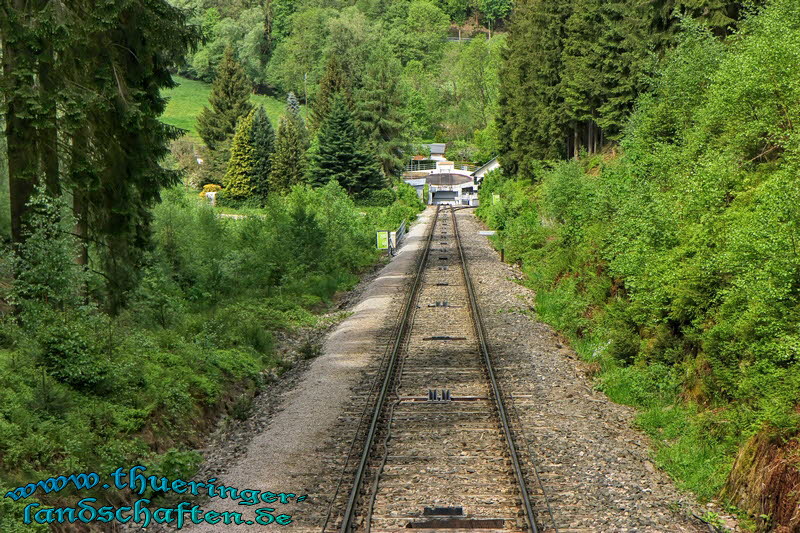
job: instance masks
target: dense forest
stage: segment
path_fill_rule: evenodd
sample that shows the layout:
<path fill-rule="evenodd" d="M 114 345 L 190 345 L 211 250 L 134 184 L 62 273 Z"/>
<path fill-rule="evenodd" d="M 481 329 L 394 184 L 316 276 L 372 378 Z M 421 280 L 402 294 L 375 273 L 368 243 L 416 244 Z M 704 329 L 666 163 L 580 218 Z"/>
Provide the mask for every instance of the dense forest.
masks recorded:
<path fill-rule="evenodd" d="M 720 497 L 751 529 L 798 528 L 800 403 L 798 138 L 793 125 L 800 120 L 800 7 L 795 0 L 141 0 L 103 2 L 0 2 L 0 234 L 0 491 L 47 476 L 143 463 L 160 475 L 189 478 L 198 466 L 202 435 L 217 422 L 247 418 L 254 395 L 296 361 L 319 353 L 309 342 L 289 354 L 276 339 L 328 324 L 331 302 L 379 261 L 373 233 L 413 219 L 424 206 L 400 177 L 411 155 L 425 155 L 426 143 L 446 142 L 448 160 L 481 164 L 498 156 L 502 166 L 481 183 L 479 215 L 498 232 L 493 243 L 522 268 L 536 294 L 536 314 L 570 339 L 600 389 L 616 401 L 639 407 L 638 425 L 651 436 L 658 465 L 702 498 Z M 21 504 L 0 498 L 0 531 L 35 531 L 19 523 Z M 167 118 L 168 96 L 191 102 L 189 115 Z M 42 498 L 47 505 L 75 499 L 62 493 Z"/>
<path fill-rule="evenodd" d="M 501 76 L 499 124 L 503 170 L 490 176 L 481 187 L 481 217 L 500 231 L 495 243 L 509 260 L 521 263 L 536 297 L 536 313 L 569 338 L 603 391 L 616 401 L 640 407 L 639 425 L 653 437 L 657 462 L 686 487 L 706 498 L 721 496 L 752 528 L 798 530 L 797 449 L 800 426 L 800 353 L 798 349 L 800 266 L 798 259 L 798 136 L 793 127 L 799 120 L 800 3 L 790 0 L 774 0 L 761 5 L 706 2 L 707 6 L 667 20 L 657 3 L 576 1 L 574 10 L 559 1 L 518 2 Z M 644 15 L 626 15 L 624 10 L 645 8 Z"/>

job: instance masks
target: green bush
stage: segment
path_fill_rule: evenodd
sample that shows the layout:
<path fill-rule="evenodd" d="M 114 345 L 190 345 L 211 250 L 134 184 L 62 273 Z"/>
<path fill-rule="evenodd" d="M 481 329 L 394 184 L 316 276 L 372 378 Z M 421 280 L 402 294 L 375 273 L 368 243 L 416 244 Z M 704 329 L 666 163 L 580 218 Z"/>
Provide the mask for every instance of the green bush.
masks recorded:
<path fill-rule="evenodd" d="M 387 207 L 392 205 L 397 199 L 395 192 L 391 189 L 379 189 L 375 190 L 370 190 L 361 195 L 357 199 L 357 204 L 362 206 L 375 207 Z"/>

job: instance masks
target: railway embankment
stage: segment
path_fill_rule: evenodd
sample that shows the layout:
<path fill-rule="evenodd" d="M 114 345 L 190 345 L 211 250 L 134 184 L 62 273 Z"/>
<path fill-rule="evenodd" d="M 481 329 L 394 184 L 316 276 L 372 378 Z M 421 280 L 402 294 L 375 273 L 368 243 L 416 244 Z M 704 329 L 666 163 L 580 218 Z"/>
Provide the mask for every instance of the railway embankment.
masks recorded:
<path fill-rule="evenodd" d="M 646 435 L 634 428 L 634 409 L 613 403 L 592 388 L 584 365 L 552 328 L 537 320 L 532 312 L 533 292 L 514 281 L 522 276 L 516 267 L 503 263 L 484 235 L 477 233 L 484 228 L 470 209 L 456 212 L 463 251 L 485 328 L 486 339 L 503 396 L 540 531 L 584 532 L 599 531 L 708 531 L 700 516 L 720 509 L 699 504 L 652 463 Z M 351 297 L 350 316 L 333 329 L 324 342 L 322 354 L 277 382 L 276 392 L 256 401 L 251 419 L 243 423 L 252 433 L 233 432 L 234 446 L 223 437 L 205 451 L 206 465 L 200 473 L 215 484 L 276 496 L 271 504 L 241 505 L 242 498 L 212 498 L 202 504 L 204 509 L 242 513 L 244 520 L 255 521 L 257 508 L 269 507 L 292 517 L 292 531 L 320 531 L 327 520 L 329 531 L 337 531 L 337 514 L 350 489 L 375 392 L 386 369 L 386 356 L 395 340 L 403 308 L 428 235 L 433 208 L 422 214 L 396 257 Z M 458 383 L 466 383 L 463 375 L 445 364 L 460 339 L 475 339 L 465 328 L 444 338 L 437 329 L 466 311 L 467 299 L 456 294 L 459 282 L 440 271 L 441 265 L 453 260 L 455 249 L 444 252 L 454 239 L 435 234 L 424 289 L 417 298 L 401 376 L 394 425 L 388 440 L 386 430 L 379 430 L 376 442 L 388 450 L 384 468 L 375 484 L 375 460 L 371 458 L 364 493 L 375 492 L 375 526 L 382 530 L 401 524 L 424 521 L 424 515 L 409 521 L 409 501 L 422 513 L 424 501 L 456 507 L 460 486 L 464 489 L 463 502 L 486 500 L 486 506 L 471 506 L 489 516 L 493 497 L 513 502 L 515 491 L 507 460 L 494 463 L 508 480 L 509 489 L 483 495 L 475 490 L 493 486 L 465 467 L 448 478 L 435 463 L 428 468 L 416 456 L 427 450 L 440 459 L 458 455 L 475 425 L 488 437 L 491 432 L 480 417 L 467 421 L 450 435 L 445 422 L 431 427 L 435 437 L 403 449 L 403 440 L 417 439 L 425 421 L 414 414 L 423 411 L 408 404 L 431 380 L 422 374 L 433 368 L 442 379 L 454 376 L 454 409 L 468 396 L 478 400 L 463 404 L 473 410 L 491 406 L 489 390 L 458 391 Z M 224 527 L 239 531 L 262 531 L 285 526 L 241 523 Z M 420 346 L 448 345 L 437 358 L 426 358 Z M 502 455 L 501 447 L 486 444 L 484 452 L 492 457 Z M 504 527 L 525 529 L 521 511 L 516 524 L 506 521 Z M 191 531 L 216 531 L 215 525 L 204 524 Z M 483 453 L 478 445 L 464 459 Z M 420 481 L 439 476 L 440 484 Z M 446 409 L 430 405 L 441 417 Z"/>

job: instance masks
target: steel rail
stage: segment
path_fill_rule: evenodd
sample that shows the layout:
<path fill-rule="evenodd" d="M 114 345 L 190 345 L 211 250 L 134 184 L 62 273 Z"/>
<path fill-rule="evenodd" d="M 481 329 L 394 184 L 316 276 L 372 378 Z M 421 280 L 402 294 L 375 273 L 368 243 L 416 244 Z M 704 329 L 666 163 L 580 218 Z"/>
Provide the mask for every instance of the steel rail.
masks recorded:
<path fill-rule="evenodd" d="M 501 421 L 504 434 L 511 458 L 514 472 L 520 491 L 527 522 L 532 533 L 538 533 L 535 516 L 525 481 L 523 472 L 516 447 L 514 443 L 510 425 L 499 386 L 496 379 L 486 340 L 483 322 L 477 303 L 476 295 L 471 281 L 465 256 L 460 238 L 454 209 L 451 209 L 451 215 L 455 240 L 462 263 L 462 272 L 467 290 L 473 321 L 478 338 L 485 366 L 489 378 L 499 417 Z"/>
<path fill-rule="evenodd" d="M 350 493 L 340 529 L 340 533 L 350 533 L 355 515 L 355 509 L 365 472 L 367 468 L 371 450 L 377 433 L 381 414 L 389 391 L 402 342 L 408 330 L 409 320 L 418 291 L 421 284 L 422 276 L 430 250 L 435 226 L 439 216 L 439 207 L 438 205 L 429 229 L 424 250 L 420 257 L 412 287 L 406 300 L 401 320 L 400 328 L 395 340 L 380 392 L 376 403 L 360 461 L 355 473 L 355 479 Z"/>

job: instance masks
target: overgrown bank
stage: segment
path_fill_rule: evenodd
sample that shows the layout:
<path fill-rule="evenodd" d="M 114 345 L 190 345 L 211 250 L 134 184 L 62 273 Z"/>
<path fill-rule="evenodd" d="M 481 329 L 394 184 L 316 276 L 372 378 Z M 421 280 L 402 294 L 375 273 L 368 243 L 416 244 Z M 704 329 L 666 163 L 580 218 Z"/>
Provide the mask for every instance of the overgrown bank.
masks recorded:
<path fill-rule="evenodd" d="M 7 289 L 6 297 L 20 309 L 17 315 L 4 315 L 0 332 L 0 491 L 51 476 L 81 472 L 105 473 L 143 463 L 151 473 L 185 480 L 193 474 L 200 457 L 193 451 L 219 416 L 245 417 L 253 395 L 269 377 L 284 370 L 289 363 L 275 348 L 273 332 L 317 325 L 335 292 L 354 286 L 359 273 L 375 263 L 374 229 L 396 227 L 401 219 L 411 219 L 423 208 L 412 188 L 402 186 L 389 207 L 359 208 L 335 182 L 317 189 L 298 187 L 285 196 L 271 196 L 267 207 L 243 219 L 220 218 L 215 210 L 181 188 L 166 191 L 165 201 L 154 209 L 153 246 L 140 282 L 129 296 L 131 305 L 116 317 L 86 303 L 85 294 L 101 289 L 102 283 L 73 263 L 77 248 L 70 231 L 72 222 L 57 201 L 38 196 L 30 235 L 17 256 L 31 266 Z M 22 508 L 30 499 L 15 503 L 0 497 L 0 531 L 33 531 L 35 527 L 21 525 Z M 43 504 L 74 506 L 77 496 L 66 491 L 43 498 Z M 80 497 L 94 496 L 119 505 L 128 495 L 114 491 L 91 494 L 81 490 Z"/>
<path fill-rule="evenodd" d="M 656 461 L 686 487 L 707 498 L 720 495 L 751 512 L 760 528 L 798 528 L 798 433 L 800 426 L 800 263 L 797 246 L 800 236 L 799 142 L 796 125 L 800 119 L 800 85 L 796 66 L 800 60 L 800 7 L 793 1 L 774 1 L 761 13 L 742 22 L 740 33 L 722 44 L 706 31 L 693 26 L 686 28 L 680 46 L 670 53 L 654 82 L 654 91 L 640 98 L 624 134 L 619 157 L 608 153 L 571 162 L 544 164 L 514 179 L 492 174 L 482 186 L 480 215 L 499 232 L 496 242 L 509 260 L 520 262 L 537 294 L 537 314 L 570 337 L 576 350 L 596 369 L 598 386 L 616 401 L 640 407 L 639 425 L 654 438 Z"/>

